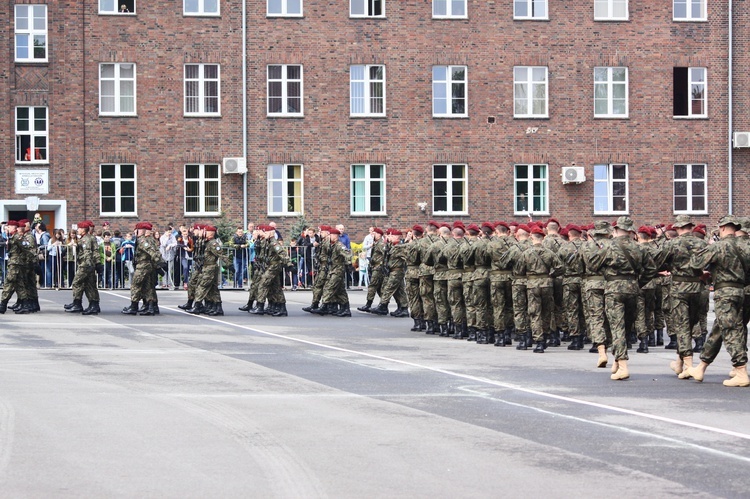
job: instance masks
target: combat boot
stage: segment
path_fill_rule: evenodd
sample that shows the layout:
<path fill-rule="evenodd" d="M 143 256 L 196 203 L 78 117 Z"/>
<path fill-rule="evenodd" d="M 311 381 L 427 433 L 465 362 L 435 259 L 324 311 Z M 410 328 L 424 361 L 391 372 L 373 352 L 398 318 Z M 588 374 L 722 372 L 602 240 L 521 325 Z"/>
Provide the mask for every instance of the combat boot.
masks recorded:
<path fill-rule="evenodd" d="M 592 347 L 589 349 L 589 353 L 598 353 L 598 346 L 600 346 L 596 343 L 592 343 Z"/>
<path fill-rule="evenodd" d="M 314 309 L 320 308 L 318 302 L 315 302 L 310 305 L 310 306 L 302 308 L 302 311 L 310 313 Z"/>
<path fill-rule="evenodd" d="M 649 347 L 653 347 L 656 346 L 656 336 L 655 332 L 651 332 L 648 336 L 648 345 Z"/>
<path fill-rule="evenodd" d="M 338 311 L 334 314 L 338 317 L 351 317 L 351 312 L 349 304 L 345 304 L 347 305 L 342 305 L 340 306 Z"/>
<path fill-rule="evenodd" d="M 414 324 L 410 331 L 415 331 L 413 332 L 419 331 L 421 330 L 420 323 L 420 319 L 412 319 L 414 320 Z"/>
<path fill-rule="evenodd" d="M 311 310 L 311 313 L 318 315 L 324 316 L 329 314 L 332 310 L 330 305 L 326 303 L 323 303 L 323 304 Z"/>
<path fill-rule="evenodd" d="M 78 299 L 73 302 L 72 307 L 66 310 L 65 311 L 65 312 L 72 313 L 82 313 L 84 310 L 82 306 L 82 300 Z"/>
<path fill-rule="evenodd" d="M 275 310 L 271 315 L 275 317 L 284 317 L 288 316 L 288 314 L 285 303 L 278 303 Z"/>
<path fill-rule="evenodd" d="M 431 320 L 426 320 L 426 325 L 425 334 L 432 335 L 436 334 L 436 322 Z"/>
<path fill-rule="evenodd" d="M 206 310 L 203 303 L 200 301 L 196 302 L 195 302 L 193 307 L 189 310 L 187 310 L 187 312 L 195 315 L 199 315 L 203 313 L 205 313 Z"/>
<path fill-rule="evenodd" d="M 505 347 L 506 345 L 504 336 L 505 332 L 498 332 L 495 337 L 494 346 L 499 347 Z"/>
<path fill-rule="evenodd" d="M 494 328 L 495 327 L 491 327 L 485 331 L 487 331 L 487 344 L 494 344 L 496 340 L 496 332 Z M 502 334 L 499 335 L 502 336 Z"/>
<path fill-rule="evenodd" d="M 662 329 L 657 329 L 656 332 L 656 346 L 662 346 L 664 345 L 663 336 L 664 330 Z"/>
<path fill-rule="evenodd" d="M 648 341 L 646 336 L 644 336 L 640 341 L 639 348 L 638 346 L 637 352 L 640 353 L 649 353 L 648 346 Z"/>
<path fill-rule="evenodd" d="M 689 356 L 682 359 L 683 367 L 683 371 L 680 373 L 678 373 L 678 379 L 688 379 L 690 376 L 689 371 L 693 366 L 693 356 Z"/>
<path fill-rule="evenodd" d="M 535 353 L 544 353 L 545 349 L 545 342 L 543 341 L 539 341 L 533 351 Z"/>
<path fill-rule="evenodd" d="M 669 335 L 670 341 L 665 347 L 665 349 L 671 349 L 676 350 L 677 348 L 677 336 L 675 335 Z"/>
<path fill-rule="evenodd" d="M 477 328 L 475 327 L 469 326 L 468 329 L 468 334 L 467 341 L 476 341 L 477 339 Z"/>
<path fill-rule="evenodd" d="M 383 303 L 381 303 L 375 308 L 370 310 L 370 312 L 379 315 L 383 316 L 388 315 L 388 305 Z"/>
<path fill-rule="evenodd" d="M 516 347 L 517 350 L 527 350 L 528 346 L 526 341 L 526 337 L 525 333 L 521 333 L 519 336 L 518 343 Z"/>
<path fill-rule="evenodd" d="M 143 312 L 146 312 L 148 309 L 148 303 L 145 299 L 143 302 L 143 305 L 139 308 L 138 312 L 143 315 Z"/>
<path fill-rule="evenodd" d="M 638 343 L 638 338 L 636 332 L 632 332 L 627 335 L 628 350 L 629 349 L 633 347 L 631 346 L 637 343 Z"/>
<path fill-rule="evenodd" d="M 82 315 L 97 315 L 101 312 L 99 304 L 99 301 L 91 301 L 90 303 L 89 301 L 89 306 L 82 313 Z"/>
<path fill-rule="evenodd" d="M 220 303 L 216 303 L 212 310 L 206 315 L 213 316 L 223 316 L 224 314 L 222 306 L 223 305 L 219 302 Z"/>
<path fill-rule="evenodd" d="M 624 380 L 629 378 L 629 373 L 627 363 L 629 361 L 623 360 L 619 360 L 616 364 L 618 368 L 617 368 L 616 372 L 612 374 L 610 378 L 613 380 Z"/>
<path fill-rule="evenodd" d="M 152 316 L 154 315 L 153 306 L 153 302 L 147 302 L 145 306 L 145 311 L 141 312 L 139 309 L 139 315 L 144 316 Z"/>
<path fill-rule="evenodd" d="M 249 300 L 244 306 L 237 308 L 241 311 L 242 311 L 246 312 L 252 308 L 253 308 L 254 300 Z"/>
<path fill-rule="evenodd" d="M 695 381 L 702 382 L 704 378 L 705 373 L 709 365 L 702 360 L 697 366 L 693 367 L 687 369 L 686 374 L 690 377 L 692 377 Z M 735 368 L 736 373 L 737 368 Z"/>
<path fill-rule="evenodd" d="M 5 314 L 8 308 L 8 305 L 7 307 L 8 300 L 4 300 L 0 302 L 0 314 Z"/>
<path fill-rule="evenodd" d="M 549 340 L 548 345 L 553 347 L 557 347 L 561 346 L 561 342 L 559 330 L 555 330 L 557 331 L 550 332 L 549 335 Z"/>
<path fill-rule="evenodd" d="M 402 318 L 409 317 L 409 314 L 408 307 L 398 307 L 395 311 L 390 313 L 391 316 L 398 318 Z"/>
<path fill-rule="evenodd" d="M 439 331 L 438 335 L 441 337 L 445 337 L 449 336 L 449 332 L 448 325 L 447 323 L 445 324 L 439 324 Z"/>
<path fill-rule="evenodd" d="M 562 334 L 561 340 L 562 342 L 566 342 L 571 341 L 571 337 L 569 331 L 563 331 Z"/>
<path fill-rule="evenodd" d="M 372 305 L 372 301 L 370 300 L 371 301 L 367 301 L 365 305 L 358 307 L 357 308 L 358 311 L 365 312 L 370 312 L 371 310 Z"/>
<path fill-rule="evenodd" d="M 477 329 L 476 334 L 476 343 L 479 344 L 489 344 L 488 331 L 489 330 Z"/>
<path fill-rule="evenodd" d="M 695 338 L 695 346 L 693 349 L 694 352 L 698 352 L 698 353 L 702 352 L 705 342 L 705 337 L 703 334 L 699 337 Z"/>
<path fill-rule="evenodd" d="M 29 299 L 22 301 L 22 307 L 15 311 L 16 314 L 30 314 L 34 312 L 33 304 L 33 300 Z"/>
<path fill-rule="evenodd" d="M 159 305 L 158 307 L 158 302 L 154 302 L 153 305 L 153 309 L 154 315 L 158 315 L 160 314 Z"/>
<path fill-rule="evenodd" d="M 178 305 L 178 308 L 186 311 L 192 308 L 193 306 L 193 299 L 188 299 L 186 303 L 182 305 Z"/>
<path fill-rule="evenodd" d="M 41 311 L 41 310 L 38 297 L 32 300 L 32 305 L 33 309 L 32 312 L 37 312 Z"/>
<path fill-rule="evenodd" d="M 597 349 L 599 356 L 597 363 L 597 368 L 605 368 L 607 364 L 608 360 L 607 354 L 606 351 L 606 346 L 602 344 L 601 344 L 597 346 Z"/>
<path fill-rule="evenodd" d="M 138 311 L 138 302 L 131 302 L 130 306 L 122 309 L 121 313 L 127 315 L 137 315 Z"/>
<path fill-rule="evenodd" d="M 23 302 L 22 304 L 22 300 L 18 299 L 16 303 L 9 307 L 8 308 L 14 312 L 22 308 Z"/>
<path fill-rule="evenodd" d="M 511 328 L 506 328 L 504 334 L 504 345 L 507 346 L 512 346 L 512 339 L 513 329 Z"/>
<path fill-rule="evenodd" d="M 735 375 L 728 380 L 724 380 L 722 384 L 728 387 L 746 387 L 750 386 L 750 378 L 747 372 L 747 365 L 743 366 L 735 367 L 734 368 Z"/>
<path fill-rule="evenodd" d="M 255 315 L 264 315 L 265 311 L 264 309 L 265 307 L 265 303 L 263 302 L 256 302 L 256 303 L 255 307 L 249 310 L 248 309 L 248 313 Z"/>
<path fill-rule="evenodd" d="M 570 339 L 570 343 L 567 348 L 569 350 L 579 350 L 582 348 L 579 344 L 579 340 L 580 336 L 572 336 Z"/>

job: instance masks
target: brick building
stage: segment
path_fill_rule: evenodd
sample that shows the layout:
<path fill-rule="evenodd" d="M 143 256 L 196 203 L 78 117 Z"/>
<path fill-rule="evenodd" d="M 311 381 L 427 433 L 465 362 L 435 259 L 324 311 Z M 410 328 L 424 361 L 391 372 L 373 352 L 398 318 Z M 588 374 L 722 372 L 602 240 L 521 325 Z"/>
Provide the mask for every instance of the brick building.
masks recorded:
<path fill-rule="evenodd" d="M 56 227 L 87 217 L 127 227 L 135 217 L 160 222 L 205 220 L 224 212 L 231 221 L 272 219 L 287 229 L 301 212 L 309 221 L 344 222 L 354 234 L 370 224 L 403 226 L 432 219 L 488 220 L 558 217 L 565 222 L 628 214 L 639 223 L 655 223 L 685 212 L 710 223 L 726 212 L 749 213 L 748 148 L 732 149 L 731 132 L 750 132 L 750 91 L 744 83 L 748 66 L 748 3 L 743 1 L 673 0 L 638 2 L 631 0 L 434 0 L 419 2 L 384 0 L 246 0 L 247 175 L 223 174 L 223 158 L 243 158 L 243 4 L 232 0 L 189 0 L 166 2 L 96 0 L 47 2 L 17 0 L 0 4 L 2 51 L 10 56 L 0 70 L 0 104 L 4 110 L 0 154 L 7 159 L 0 195 L 0 216 L 6 218 L 26 209 L 25 196 L 39 196 L 41 211 L 54 214 Z M 732 43 L 732 111 L 730 116 L 730 32 Z M 248 193 L 247 212 L 243 213 L 245 187 Z"/>

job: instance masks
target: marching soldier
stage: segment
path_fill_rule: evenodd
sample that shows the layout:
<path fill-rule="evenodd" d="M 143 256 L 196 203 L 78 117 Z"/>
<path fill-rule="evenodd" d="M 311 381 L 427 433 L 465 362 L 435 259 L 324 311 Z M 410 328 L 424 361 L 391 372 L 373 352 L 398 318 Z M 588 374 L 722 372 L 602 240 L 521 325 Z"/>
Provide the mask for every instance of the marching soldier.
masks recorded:
<path fill-rule="evenodd" d="M 248 312 L 258 315 L 270 315 L 276 317 L 287 316 L 286 300 L 279 277 L 291 264 L 289 256 L 275 235 L 275 228 L 270 225 L 260 227 L 264 230 L 263 237 L 268 240 L 267 245 L 265 268 L 260 280 L 256 307 Z M 264 309 L 266 299 L 268 303 L 268 310 Z"/>
<path fill-rule="evenodd" d="M 221 301 L 221 296 L 218 287 L 221 271 L 220 260 L 222 256 L 222 244 L 216 237 L 216 227 L 212 226 L 203 227 L 205 243 L 201 270 L 197 280 L 195 291 L 195 305 L 187 312 L 197 315 L 202 313 L 211 316 L 220 316 L 224 315 Z"/>
<path fill-rule="evenodd" d="M 459 220 L 453 224 L 452 237 L 441 251 L 441 259 L 445 259 L 448 270 L 447 274 L 448 294 L 448 300 L 450 307 L 454 330 L 453 339 L 465 339 L 469 336 L 468 332 L 462 279 L 463 267 L 463 263 L 461 257 L 461 248 L 466 242 L 464 236 L 464 226 Z"/>
<path fill-rule="evenodd" d="M 581 248 L 584 243 L 581 237 L 583 230 L 579 225 L 567 225 L 569 241 L 562 244 L 558 253 L 559 258 L 563 262 L 565 270 L 562 281 L 564 310 L 568 316 L 566 321 L 570 338 L 569 350 L 580 350 L 584 348 L 584 334 L 585 320 L 583 312 L 582 286 L 584 271 L 584 264 L 581 252 Z"/>
<path fill-rule="evenodd" d="M 512 269 L 512 290 L 513 310 L 515 327 L 519 336 L 519 340 L 516 350 L 524 350 L 533 345 L 533 341 L 528 312 L 527 283 L 525 264 L 522 257 L 523 253 L 530 245 L 529 236 L 531 228 L 526 225 L 517 225 L 516 230 L 517 245 L 511 246 L 508 256 L 508 260 Z"/>
<path fill-rule="evenodd" d="M 406 281 L 405 290 L 407 297 L 408 305 L 414 324 L 410 331 L 422 331 L 426 329 L 426 324 L 424 318 L 424 312 L 420 290 L 420 276 L 421 254 L 420 242 L 423 237 L 424 230 L 422 226 L 415 224 L 412 228 L 412 237 L 405 245 L 405 260 L 406 266 L 405 279 Z"/>
<path fill-rule="evenodd" d="M 205 250 L 205 241 L 203 233 L 204 225 L 196 223 L 193 228 L 194 245 L 193 256 L 193 263 L 190 270 L 190 274 L 188 282 L 187 297 L 187 302 L 182 305 L 178 305 L 178 308 L 187 311 L 193 309 L 194 300 L 196 289 L 202 269 Z"/>
<path fill-rule="evenodd" d="M 563 338 L 566 342 L 569 338 L 569 331 L 566 322 L 567 319 L 564 304 L 563 278 L 561 276 L 553 279 L 553 292 L 554 302 L 553 317 L 554 321 L 550 323 L 550 346 L 561 346 L 561 341 L 560 332 L 563 331 Z M 558 220 L 554 218 L 550 218 L 545 227 L 547 232 L 543 242 L 544 247 L 558 255 L 560 249 L 565 242 L 560 233 L 561 226 Z"/>
<path fill-rule="evenodd" d="M 78 259 L 76 272 L 72 283 L 73 303 L 64 306 L 66 312 L 73 313 L 86 313 L 86 315 L 96 315 L 99 311 L 99 294 L 97 284 L 96 265 L 99 260 L 98 244 L 95 237 L 91 232 L 94 226 L 90 221 L 84 220 L 77 225 L 77 232 L 78 236 L 76 254 Z M 82 306 L 82 299 L 84 292 L 89 302 L 89 307 L 84 310 Z"/>
<path fill-rule="evenodd" d="M 6 227 L 8 238 L 8 256 L 5 280 L 2 293 L 2 298 L 0 302 L 0 314 L 4 314 L 8 308 L 8 303 L 13 294 L 17 292 L 19 307 L 23 307 L 28 300 L 23 280 L 23 274 L 26 261 L 26 252 L 24 244 L 23 233 L 18 230 L 19 225 L 17 221 L 12 220 L 7 223 Z"/>
<path fill-rule="evenodd" d="M 338 239 L 342 232 L 336 228 L 331 228 L 329 232 L 329 253 L 328 272 L 325 285 L 322 296 L 322 306 L 317 312 L 315 309 L 311 311 L 320 315 L 324 315 L 328 314 L 340 317 L 351 317 L 350 307 L 348 297 L 346 290 L 346 275 L 347 267 L 351 259 L 351 254 Z"/>
<path fill-rule="evenodd" d="M 373 240 L 373 244 L 371 248 L 371 254 L 368 268 L 371 274 L 367 290 L 366 304 L 356 309 L 362 312 L 370 312 L 373 301 L 376 295 L 380 296 L 383 281 L 385 277 L 382 266 L 385 258 L 385 241 L 383 240 L 384 232 L 381 228 L 374 227 L 372 232 Z"/>
<path fill-rule="evenodd" d="M 393 228 L 387 231 L 388 239 L 388 243 L 385 250 L 385 258 L 382 267 L 382 271 L 384 275 L 384 281 L 382 285 L 381 296 L 381 301 L 377 308 L 370 310 L 370 312 L 379 315 L 388 315 L 388 305 L 391 298 L 395 298 L 397 305 L 397 310 L 389 314 L 394 317 L 409 317 L 407 298 L 404 289 L 404 279 L 406 263 L 406 248 L 400 241 L 401 235 L 401 231 L 397 229 Z"/>
<path fill-rule="evenodd" d="M 155 272 L 158 264 L 162 259 L 158 244 L 152 236 L 147 236 L 145 232 L 154 230 L 150 222 L 141 222 L 136 225 L 136 241 L 134 255 L 134 273 L 131 282 L 131 305 L 122 309 L 121 313 L 127 315 L 135 315 L 139 313 L 138 304 L 143 299 L 147 309 L 139 315 L 155 315 L 154 302 L 152 293 L 154 294 L 151 275 Z"/>
<path fill-rule="evenodd" d="M 328 261 L 330 254 L 330 233 L 331 227 L 322 224 L 319 229 L 321 240 L 320 244 L 314 248 L 313 263 L 313 267 L 315 270 L 315 278 L 312 289 L 312 301 L 311 305 L 302 309 L 303 311 L 312 313 L 314 309 L 317 315 L 325 315 L 320 312 L 328 313 L 329 308 L 321 308 L 320 303 L 326 283 L 328 271 Z"/>
<path fill-rule="evenodd" d="M 451 322 L 450 308 L 448 298 L 448 273 L 447 260 L 442 254 L 442 250 L 448 243 L 451 237 L 451 231 L 449 225 L 445 224 L 438 229 L 438 236 L 434 242 L 430 245 L 427 251 L 426 264 L 433 266 L 434 270 L 433 281 L 433 294 L 439 331 L 435 331 L 439 336 L 446 337 L 451 334 L 449 326 Z"/>
<path fill-rule="evenodd" d="M 495 346 L 507 346 L 512 345 L 513 315 L 512 286 L 512 274 L 509 257 L 511 247 L 516 244 L 510 233 L 509 225 L 504 222 L 496 222 L 495 227 L 495 236 L 488 242 L 487 249 L 491 264 L 490 275 L 490 290 L 493 326 L 496 332 Z"/>
<path fill-rule="evenodd" d="M 264 260 L 265 256 L 262 241 L 265 241 L 259 237 L 259 230 L 255 227 L 250 236 L 253 242 L 253 246 L 255 253 L 255 260 L 252 265 L 249 282 L 248 300 L 246 304 L 238 309 L 245 312 L 247 312 L 254 308 L 258 290 L 258 286 L 262 273 L 259 263 Z"/>
<path fill-rule="evenodd" d="M 436 222 L 432 220 L 428 222 L 425 235 L 419 241 L 419 258 L 420 262 L 419 271 L 419 292 L 422 304 L 425 324 L 425 334 L 439 334 L 438 317 L 435 302 L 435 291 L 434 278 L 435 272 L 434 263 L 428 263 L 428 258 L 432 244 L 438 240 L 437 231 L 439 226 Z"/>
<path fill-rule="evenodd" d="M 474 294 L 473 284 L 474 274 L 476 269 L 475 256 L 474 252 L 475 248 L 475 242 L 481 229 L 475 224 L 471 224 L 465 229 L 464 241 L 459 250 L 460 259 L 463 265 L 461 274 L 462 282 L 462 287 L 468 335 L 467 341 L 477 341 L 477 316 L 478 308 L 477 299 Z"/>
<path fill-rule="evenodd" d="M 597 221 L 587 232 L 589 239 L 581 246 L 580 251 L 585 269 L 585 274 L 582 285 L 583 308 L 587 331 L 599 357 L 597 361 L 597 368 L 605 368 L 608 361 L 606 350 L 612 343 L 612 338 L 605 310 L 605 282 L 603 272 L 599 269 L 594 270 L 594 262 L 598 256 L 599 251 L 611 234 L 610 223 L 605 221 Z"/>

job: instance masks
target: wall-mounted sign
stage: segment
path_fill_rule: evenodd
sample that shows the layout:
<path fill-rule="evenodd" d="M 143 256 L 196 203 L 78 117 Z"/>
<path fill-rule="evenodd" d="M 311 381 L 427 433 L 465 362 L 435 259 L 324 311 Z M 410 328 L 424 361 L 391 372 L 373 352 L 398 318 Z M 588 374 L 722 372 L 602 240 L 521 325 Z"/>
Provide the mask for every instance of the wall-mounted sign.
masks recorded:
<path fill-rule="evenodd" d="M 15 190 L 16 194 L 49 194 L 49 170 L 16 170 L 15 175 Z"/>

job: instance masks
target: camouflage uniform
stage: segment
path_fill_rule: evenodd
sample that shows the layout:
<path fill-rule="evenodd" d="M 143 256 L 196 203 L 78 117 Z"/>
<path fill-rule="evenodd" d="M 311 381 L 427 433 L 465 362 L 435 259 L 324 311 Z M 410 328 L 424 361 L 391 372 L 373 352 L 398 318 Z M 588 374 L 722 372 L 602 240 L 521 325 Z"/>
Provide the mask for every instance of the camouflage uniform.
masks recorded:
<path fill-rule="evenodd" d="M 445 259 L 447 267 L 447 291 L 448 301 L 451 311 L 451 315 L 455 330 L 455 336 L 460 337 L 467 337 L 468 333 L 463 331 L 466 327 L 466 313 L 464 299 L 462 278 L 463 266 L 460 250 L 462 245 L 466 243 L 464 239 L 451 238 L 443 248 L 441 252 L 441 259 Z"/>
<path fill-rule="evenodd" d="M 385 252 L 386 257 L 381 270 L 385 275 L 381 290 L 381 303 L 387 306 L 391 298 L 394 297 L 398 308 L 404 310 L 408 310 L 408 301 L 404 289 L 404 279 L 406 263 L 406 244 L 388 244 Z"/>
<path fill-rule="evenodd" d="M 327 265 L 328 271 L 325 285 L 322 296 L 322 303 L 327 304 L 339 304 L 343 310 L 348 312 L 349 308 L 348 294 L 346 292 L 346 272 L 347 266 L 351 260 L 351 254 L 340 241 L 329 243 L 329 252 L 330 256 Z"/>
<path fill-rule="evenodd" d="M 563 279 L 563 296 L 564 310 L 567 316 L 566 323 L 572 340 L 569 349 L 580 349 L 583 345 L 582 339 L 585 325 L 582 296 L 582 285 L 585 268 L 581 253 L 581 248 L 584 243 L 581 239 L 565 242 L 557 253 L 565 268 Z"/>
<path fill-rule="evenodd" d="M 488 247 L 488 239 L 484 238 L 478 238 L 474 240 L 473 249 L 474 263 L 476 267 L 471 279 L 471 301 L 474 308 L 473 315 L 473 323 L 477 330 L 477 342 L 480 343 L 494 342 L 494 338 L 491 338 L 490 326 L 493 325 L 492 320 L 492 307 L 490 297 L 490 280 L 489 276 L 490 272 L 491 260 Z"/>
<path fill-rule="evenodd" d="M 419 292 L 421 299 L 423 310 L 423 317 L 427 321 L 426 328 L 427 333 L 438 333 L 438 317 L 436 309 L 434 279 L 435 270 L 432 263 L 428 265 L 427 260 L 432 244 L 437 241 L 438 236 L 428 233 L 418 240 L 420 257 L 419 278 Z"/>
<path fill-rule="evenodd" d="M 220 260 L 222 256 L 222 243 L 215 238 L 206 241 L 201 271 L 195 291 L 195 302 L 209 302 L 215 304 L 221 304 L 221 298 L 218 286 L 221 271 L 220 266 Z"/>
<path fill-rule="evenodd" d="M 17 293 L 17 298 L 19 303 L 29 299 L 23 281 L 23 268 L 26 263 L 26 252 L 23 235 L 19 232 L 15 232 L 9 239 L 7 248 L 8 254 L 7 266 L 5 280 L 2 295 L 2 304 L 0 308 L 4 314 L 7 307 L 8 302 L 14 293 Z"/>
<path fill-rule="evenodd" d="M 285 306 L 286 300 L 279 277 L 285 268 L 291 264 L 289 256 L 279 241 L 275 239 L 269 239 L 267 254 L 267 265 L 261 277 L 258 290 L 257 302 L 262 305 L 268 299 L 270 305 Z"/>
<path fill-rule="evenodd" d="M 205 253 L 206 241 L 202 236 L 196 239 L 194 244 L 193 259 L 193 263 L 190 270 L 187 293 L 189 302 L 193 302 L 195 296 L 196 290 L 202 270 Z"/>
<path fill-rule="evenodd" d="M 656 289 L 659 284 L 661 276 L 657 275 L 642 287 L 638 302 L 638 307 L 636 325 L 637 338 L 647 347 L 647 341 L 650 336 L 655 330 L 656 294 Z M 657 269 L 661 268 L 664 257 L 664 249 L 651 241 L 647 241 L 639 245 L 641 249 L 650 255 Z M 640 347 L 638 351 L 643 351 Z"/>
<path fill-rule="evenodd" d="M 553 279 L 553 291 L 554 303 L 553 314 L 554 324 L 550 321 L 550 331 L 569 331 L 567 323 L 567 315 L 565 309 L 564 298 L 563 277 L 557 277 Z M 544 247 L 548 249 L 557 255 L 560 249 L 565 242 L 563 238 L 558 233 L 550 233 L 544 238 L 543 243 Z"/>
<path fill-rule="evenodd" d="M 516 245 L 515 240 L 510 236 L 495 236 L 488 242 L 487 251 L 490 262 L 490 290 L 492 314 L 492 322 L 497 333 L 504 332 L 502 345 L 496 338 L 496 346 L 508 345 L 512 344 L 513 312 L 512 281 L 511 263 L 509 257 L 511 247 Z"/>
<path fill-rule="evenodd" d="M 442 253 L 443 248 L 449 243 L 449 240 L 439 235 L 428 249 L 426 263 L 434 268 L 433 282 L 435 310 L 437 315 L 437 319 L 440 329 L 440 335 L 445 337 L 448 333 L 448 325 L 451 319 L 451 314 L 448 296 L 448 271 L 447 260 Z"/>
<path fill-rule="evenodd" d="M 329 267 L 329 260 L 331 248 L 331 243 L 329 237 L 321 238 L 321 242 L 314 253 L 314 261 L 313 263 L 317 270 L 315 274 L 315 280 L 313 284 L 312 295 L 312 304 L 314 308 L 320 303 L 328 277 Z"/>
<path fill-rule="evenodd" d="M 516 245 L 511 246 L 508 256 L 512 266 L 512 295 L 514 320 L 516 331 L 520 334 L 531 334 L 530 327 L 531 329 L 528 312 L 527 289 L 526 269 L 522 256 L 524 251 L 532 244 L 527 240 L 519 240 Z"/>
<path fill-rule="evenodd" d="M 78 259 L 76 271 L 72 285 L 72 289 L 74 301 L 81 301 L 84 292 L 89 302 L 99 301 L 99 295 L 97 283 L 96 269 L 96 265 L 99 260 L 99 250 L 94 234 L 86 233 L 78 239 L 76 252 Z"/>
<path fill-rule="evenodd" d="M 39 263 L 36 238 L 32 230 L 24 232 L 24 239 L 27 244 L 25 245 L 26 253 L 26 265 L 23 273 L 24 287 L 29 300 L 35 304 L 39 303 L 38 302 L 37 273 L 36 272 Z M 97 257 L 98 259 L 98 243 L 96 246 Z"/>
<path fill-rule="evenodd" d="M 526 278 L 528 312 L 534 341 L 538 343 L 543 343 L 547 333 L 551 331 L 550 325 L 553 317 L 554 305 L 554 288 L 553 279 L 564 274 L 564 267 L 558 256 L 540 242 L 540 244 L 533 244 L 524 251 L 521 257 L 525 270 Z"/>
<path fill-rule="evenodd" d="M 582 245 L 580 252 L 584 263 L 585 271 L 582 287 L 583 308 L 587 331 L 592 342 L 596 345 L 610 346 L 612 342 L 612 337 L 605 309 L 605 282 L 602 270 L 593 270 L 593 262 L 600 250 L 600 246 L 604 244 L 609 231 L 607 222 L 597 222 L 596 227 L 593 231 L 589 231 L 590 238 Z"/>
<path fill-rule="evenodd" d="M 424 329 L 418 322 L 424 319 L 424 312 L 420 289 L 420 276 L 421 254 L 420 242 L 423 238 L 411 240 L 405 246 L 405 260 L 406 264 L 405 281 L 406 279 L 405 289 L 411 318 L 417 321 L 415 325 L 420 330 Z"/>
<path fill-rule="evenodd" d="M 476 339 L 477 319 L 477 310 L 478 306 L 475 301 L 475 297 L 473 291 L 473 280 L 476 267 L 474 257 L 475 242 L 478 238 L 464 237 L 464 242 L 460 247 L 460 259 L 463 265 L 461 274 L 462 290 L 466 320 L 469 335 L 468 339 L 472 341 Z"/>
<path fill-rule="evenodd" d="M 131 303 L 137 303 L 142 300 L 146 303 L 154 303 L 155 290 L 152 285 L 152 276 L 162 258 L 159 249 L 159 243 L 151 236 L 139 236 L 137 239 L 134 254 L 134 261 L 135 269 L 131 283 Z"/>

